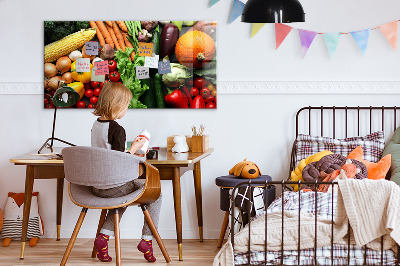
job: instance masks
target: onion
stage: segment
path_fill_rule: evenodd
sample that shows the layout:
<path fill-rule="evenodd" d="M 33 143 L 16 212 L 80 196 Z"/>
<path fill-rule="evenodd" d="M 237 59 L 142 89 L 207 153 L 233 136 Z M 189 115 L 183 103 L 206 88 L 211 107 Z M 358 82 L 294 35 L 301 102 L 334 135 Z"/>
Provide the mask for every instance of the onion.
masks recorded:
<path fill-rule="evenodd" d="M 51 78 L 48 83 L 48 87 L 52 90 L 57 90 L 59 83 L 60 80 L 61 82 L 61 78 L 60 76 L 56 76 L 52 78 Z"/>
<path fill-rule="evenodd" d="M 47 89 L 48 87 L 48 79 L 44 78 L 44 89 Z"/>
<path fill-rule="evenodd" d="M 69 54 L 69 57 L 71 61 L 76 61 L 77 58 L 82 58 L 82 53 L 80 51 L 76 50 L 72 52 Z"/>
<path fill-rule="evenodd" d="M 57 69 L 55 65 L 51 63 L 45 63 L 44 68 L 44 73 L 45 77 L 46 77 L 50 78 L 55 76 L 56 74 L 57 76 Z"/>
<path fill-rule="evenodd" d="M 65 72 L 62 76 L 62 78 L 61 79 L 67 84 L 71 83 L 73 80 L 71 72 Z"/>
<path fill-rule="evenodd" d="M 56 63 L 56 68 L 62 73 L 66 72 L 71 70 L 71 61 L 67 56 L 63 56 L 58 59 Z"/>

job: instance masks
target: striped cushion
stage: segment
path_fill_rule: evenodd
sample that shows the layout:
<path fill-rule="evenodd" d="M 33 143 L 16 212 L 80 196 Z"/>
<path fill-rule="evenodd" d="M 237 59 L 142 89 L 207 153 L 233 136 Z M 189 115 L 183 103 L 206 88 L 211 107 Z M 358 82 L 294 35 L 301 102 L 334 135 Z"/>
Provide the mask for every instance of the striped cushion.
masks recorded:
<path fill-rule="evenodd" d="M 334 153 L 343 155 L 347 157 L 350 152 L 358 146 L 362 146 L 364 153 L 364 159 L 371 162 L 377 162 L 380 160 L 384 147 L 384 135 L 383 131 L 379 131 L 370 134 L 363 137 L 354 137 L 342 139 L 335 139 L 327 137 L 314 136 L 299 134 L 296 140 L 296 153 L 295 160 L 296 166 L 303 159 L 307 158 L 307 157 L 316 153 L 324 150 L 328 150 Z"/>
<path fill-rule="evenodd" d="M 13 240 L 21 240 L 22 224 L 22 218 L 17 218 L 19 219 L 11 220 L 4 220 L 3 227 L 1 233 L 3 239 L 6 238 L 10 238 Z M 39 217 L 33 217 L 29 219 L 28 226 L 27 239 L 30 239 L 34 237 L 40 238 L 40 237 Z"/>

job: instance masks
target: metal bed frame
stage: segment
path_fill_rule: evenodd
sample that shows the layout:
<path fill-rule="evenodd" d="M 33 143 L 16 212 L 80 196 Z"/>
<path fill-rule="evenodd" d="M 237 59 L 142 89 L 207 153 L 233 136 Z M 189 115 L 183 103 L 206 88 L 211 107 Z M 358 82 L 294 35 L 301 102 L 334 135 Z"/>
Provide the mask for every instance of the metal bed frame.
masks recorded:
<path fill-rule="evenodd" d="M 341 121 L 345 131 L 344 137 L 348 137 L 349 113 L 356 112 L 357 120 L 357 136 L 360 136 L 360 113 L 369 112 L 369 132 L 372 133 L 373 125 L 373 115 L 380 111 L 381 113 L 381 130 L 385 131 L 385 115 L 389 110 L 393 115 L 393 132 L 396 128 L 397 122 L 397 112 L 400 108 L 396 107 L 371 107 L 373 106 L 365 107 L 338 107 L 334 106 L 330 107 L 310 107 L 302 107 L 296 114 L 296 139 L 299 134 L 299 128 L 301 119 L 300 115 L 304 111 L 308 111 L 308 134 L 311 135 L 312 131 L 312 111 L 319 111 L 320 121 L 320 136 L 324 136 L 324 117 L 326 117 L 326 110 L 330 110 L 332 121 L 332 137 L 336 138 L 336 122 L 341 119 L 336 119 L 337 112 L 344 112 L 344 120 Z M 268 187 L 272 185 L 281 186 L 282 194 L 287 190 L 291 190 L 289 185 L 295 184 L 300 186 L 301 184 L 314 185 L 315 192 L 317 192 L 318 185 L 331 184 L 333 189 L 338 184 L 336 181 L 328 182 L 323 182 L 317 181 L 313 182 L 295 181 L 253 181 L 251 180 L 243 182 L 235 186 L 231 195 L 235 195 L 236 190 L 240 187 L 247 186 L 263 188 L 265 192 L 266 198 L 268 198 Z M 272 265 L 267 263 L 267 234 L 268 230 L 267 207 L 267 201 L 264 202 L 265 212 L 265 238 L 264 261 L 258 265 Z M 231 204 L 231 224 L 230 241 L 234 249 L 234 218 L 235 214 L 234 201 L 234 197 L 232 197 Z M 334 261 L 333 238 L 333 230 L 334 218 L 333 214 L 334 208 L 334 193 L 332 193 L 332 220 L 331 256 L 332 266 Z M 318 265 L 316 253 L 317 243 L 317 215 L 315 215 L 315 231 L 313 264 L 307 265 Z M 249 232 L 249 241 L 247 247 L 247 265 L 251 265 L 251 251 L 250 247 L 251 239 L 251 218 L 248 222 Z M 284 232 L 284 219 L 282 215 L 282 232 L 280 256 L 280 265 L 284 265 L 283 260 L 284 242 L 283 238 Z M 289 177 L 291 171 L 296 167 L 295 162 L 296 155 L 295 152 L 296 140 L 293 145 L 291 156 Z M 350 226 L 349 224 L 347 238 L 347 265 L 350 265 Z M 305 265 L 300 263 L 300 256 L 301 252 L 300 245 L 301 239 L 299 230 L 298 236 L 297 265 Z M 383 235 L 381 238 L 381 248 L 380 265 L 384 265 L 383 256 Z M 400 265 L 400 246 L 397 245 L 398 251 L 395 265 Z M 364 261 L 363 265 L 367 265 L 367 261 L 366 246 L 363 246 L 364 252 Z M 317 201 L 318 203 L 317 193 L 315 194 L 315 213 L 317 213 Z M 300 228 L 300 203 L 298 212 L 299 216 L 298 225 Z M 282 212 L 284 212 L 284 197 L 282 197 Z M 301 202 L 301 193 L 299 189 L 299 202 Z M 250 188 L 250 198 L 252 198 L 252 191 Z"/>

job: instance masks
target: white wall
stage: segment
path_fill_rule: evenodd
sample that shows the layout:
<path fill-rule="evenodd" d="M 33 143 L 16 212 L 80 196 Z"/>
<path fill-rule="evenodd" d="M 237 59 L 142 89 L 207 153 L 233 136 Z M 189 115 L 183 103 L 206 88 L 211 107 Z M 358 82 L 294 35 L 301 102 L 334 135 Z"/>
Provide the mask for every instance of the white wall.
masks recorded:
<path fill-rule="evenodd" d="M 351 36 L 345 35 L 342 39 L 334 59 L 330 60 L 321 36 L 317 37 L 305 59 L 301 59 L 297 30 L 291 33 L 278 51 L 274 51 L 275 41 L 273 25 L 267 25 L 251 40 L 251 26 L 237 21 L 230 25 L 227 24 L 231 1 L 222 0 L 209 10 L 207 1 L 179 0 L 115 1 L 56 1 L 0 0 L 0 18 L 1 46 L 0 83 L 20 82 L 37 83 L 42 81 L 43 63 L 43 20 L 108 20 L 127 19 L 134 20 L 157 19 L 196 20 L 209 19 L 218 20 L 218 81 L 399 81 L 398 69 L 399 53 L 392 50 L 379 31 L 372 31 L 368 52 L 363 58 Z M 334 92 L 330 95 L 306 94 L 268 94 L 246 95 L 222 94 L 218 97 L 218 110 L 130 110 L 120 123 L 126 128 L 128 139 L 132 139 L 143 127 L 152 132 L 153 146 L 165 146 L 167 136 L 178 133 L 189 134 L 192 124 L 206 123 L 211 145 L 216 151 L 202 162 L 203 205 L 205 238 L 218 238 L 223 215 L 219 208 L 219 192 L 214 182 L 215 177 L 226 174 L 235 163 L 247 157 L 259 165 L 263 174 L 270 174 L 276 181 L 284 178 L 288 170 L 290 147 L 294 137 L 294 114 L 300 107 L 311 105 L 398 105 L 399 95 L 357 95 L 353 94 L 339 95 Z M 22 192 L 24 188 L 25 167 L 9 164 L 9 158 L 37 149 L 51 133 L 52 111 L 42 109 L 42 95 L 24 95 L 2 94 L 0 100 L 0 206 L 4 207 L 7 191 Z M 307 22 L 294 24 L 294 27 L 324 32 L 357 30 L 375 26 L 398 19 L 399 2 L 386 0 L 378 3 L 372 0 L 330 1 L 302 0 Z M 56 136 L 79 145 L 89 145 L 91 124 L 95 118 L 88 110 L 59 110 Z M 40 192 L 40 209 L 46 228 L 46 237 L 55 237 L 56 181 L 39 180 L 35 182 L 34 190 Z M 197 238 L 197 221 L 192 176 L 189 172 L 182 177 L 183 238 Z M 163 238 L 175 238 L 175 226 L 171 182 L 163 180 L 162 187 L 164 198 L 159 229 Z M 142 220 L 139 208 L 131 208 L 121 222 L 123 238 L 139 238 Z M 65 190 L 61 237 L 69 237 L 80 210 L 71 203 Z M 99 212 L 90 210 L 79 237 L 92 237 L 97 226 Z"/>

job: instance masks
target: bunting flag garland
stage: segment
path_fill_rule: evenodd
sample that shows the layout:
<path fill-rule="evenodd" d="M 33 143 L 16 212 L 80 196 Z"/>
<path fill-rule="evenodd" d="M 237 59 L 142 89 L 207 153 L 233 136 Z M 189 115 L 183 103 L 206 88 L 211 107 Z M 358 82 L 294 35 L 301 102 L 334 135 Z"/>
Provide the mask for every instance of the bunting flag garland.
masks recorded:
<path fill-rule="evenodd" d="M 387 23 L 378 27 L 379 29 L 383 34 L 395 51 L 397 48 L 397 39 L 398 25 L 398 21 L 392 21 L 394 22 Z"/>
<path fill-rule="evenodd" d="M 325 33 L 323 35 L 325 42 L 326 45 L 331 58 L 332 58 L 337 48 L 341 34 L 342 33 Z"/>
<path fill-rule="evenodd" d="M 278 49 L 278 48 L 290 32 L 292 29 L 293 28 L 284 24 L 279 23 L 275 23 L 276 41 L 276 49 Z"/>
<path fill-rule="evenodd" d="M 309 31 L 300 29 L 298 30 L 299 32 L 300 40 L 302 48 L 302 58 L 304 58 L 315 37 L 317 33 L 318 32 Z"/>
<path fill-rule="evenodd" d="M 239 17 L 242 13 L 243 9 L 245 5 L 244 3 L 238 0 L 233 0 L 233 3 L 230 17 L 229 22 L 230 23 L 231 23 Z"/>
<path fill-rule="evenodd" d="M 252 23 L 252 31 L 251 38 L 253 38 L 266 23 Z"/>
<path fill-rule="evenodd" d="M 215 4 L 221 0 L 210 0 L 209 7 L 211 7 Z"/>
<path fill-rule="evenodd" d="M 351 32 L 351 33 L 359 48 L 363 55 L 365 55 L 366 49 L 367 49 L 370 32 L 370 29 L 366 29 L 364 30 Z"/>

